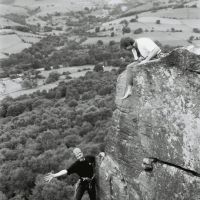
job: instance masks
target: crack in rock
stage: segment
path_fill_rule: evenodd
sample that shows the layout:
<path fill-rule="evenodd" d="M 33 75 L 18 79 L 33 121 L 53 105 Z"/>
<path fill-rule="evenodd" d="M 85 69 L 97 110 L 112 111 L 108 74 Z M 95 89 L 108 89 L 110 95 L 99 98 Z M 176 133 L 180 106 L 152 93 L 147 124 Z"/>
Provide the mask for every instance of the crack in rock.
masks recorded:
<path fill-rule="evenodd" d="M 161 160 L 157 158 L 151 157 L 147 157 L 149 158 L 144 158 L 143 161 L 143 165 L 142 163 L 143 168 L 147 171 L 152 171 L 153 169 L 153 165 L 157 163 L 163 164 L 174 167 L 178 169 L 186 172 L 194 176 L 199 177 L 200 177 L 200 173 L 197 172 L 193 170 L 182 167 L 176 164 L 171 163 L 166 161 Z"/>

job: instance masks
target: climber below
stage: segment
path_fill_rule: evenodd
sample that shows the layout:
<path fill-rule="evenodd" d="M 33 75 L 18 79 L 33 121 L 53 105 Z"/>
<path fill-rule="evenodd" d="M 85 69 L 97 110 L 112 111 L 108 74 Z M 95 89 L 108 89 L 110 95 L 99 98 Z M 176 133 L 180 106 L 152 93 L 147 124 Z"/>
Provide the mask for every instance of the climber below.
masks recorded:
<path fill-rule="evenodd" d="M 127 98 L 132 94 L 133 78 L 132 70 L 134 66 L 135 66 L 138 64 L 144 64 L 148 62 L 150 60 L 155 58 L 159 58 L 161 54 L 161 49 L 149 38 L 140 38 L 133 40 L 132 38 L 126 37 L 127 38 L 122 38 L 120 42 L 120 47 L 123 49 L 127 50 L 132 51 L 134 58 L 135 61 L 127 66 L 126 89 L 125 94 L 122 99 L 126 99 Z"/>
<path fill-rule="evenodd" d="M 95 182 L 95 173 L 94 175 L 95 167 L 95 157 L 91 156 L 84 156 L 81 150 L 82 149 L 76 148 L 72 151 L 75 156 L 77 160 L 77 161 L 72 164 L 66 171 L 66 169 L 54 174 L 52 173 L 50 173 L 44 178 L 46 182 L 50 182 L 53 178 L 56 178 L 63 175 L 69 175 L 73 173 L 75 173 L 79 175 L 79 182 L 78 180 L 76 187 L 74 200 L 81 200 L 84 193 L 86 191 L 88 192 L 90 199 L 90 200 L 94 200 L 96 199 Z"/>

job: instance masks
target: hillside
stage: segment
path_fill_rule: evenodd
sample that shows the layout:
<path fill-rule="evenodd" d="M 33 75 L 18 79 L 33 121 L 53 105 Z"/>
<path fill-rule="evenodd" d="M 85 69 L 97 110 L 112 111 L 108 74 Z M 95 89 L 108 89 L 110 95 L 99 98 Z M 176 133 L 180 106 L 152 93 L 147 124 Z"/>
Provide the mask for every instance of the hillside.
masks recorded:
<path fill-rule="evenodd" d="M 191 8 L 167 8 L 158 10 L 154 13 L 152 8 L 148 11 L 137 14 L 130 14 L 130 16 L 125 17 L 121 17 L 117 19 L 111 20 L 99 26 L 100 30 L 98 33 L 98 37 L 89 38 L 85 43 L 90 44 L 100 39 L 105 42 L 108 41 L 108 38 L 111 38 L 111 33 L 113 33 L 112 39 L 116 41 L 120 41 L 121 37 L 127 36 L 135 38 L 142 37 L 149 37 L 153 39 L 158 41 L 164 45 L 181 46 L 188 46 L 191 42 L 196 45 L 200 45 L 200 34 L 199 34 L 200 28 L 200 8 L 198 7 Z M 91 32 L 95 32 L 95 29 L 89 31 Z M 124 27 L 125 32 L 122 31 Z M 127 24 L 124 23 L 125 20 Z M 199 31 L 196 32 L 195 29 Z M 190 40 L 192 36 L 192 41 Z"/>
<path fill-rule="evenodd" d="M 17 5 L 17 7 L 25 8 L 31 10 L 35 10 L 33 9 L 39 8 L 38 15 L 46 15 L 47 13 L 51 14 L 57 12 L 61 12 L 63 13 L 73 11 L 78 11 L 82 10 L 86 7 L 91 8 L 101 7 L 101 8 L 105 5 L 114 5 L 123 2 L 121 1 L 117 1 L 109 0 L 111 1 L 99 0 L 81 0 L 77 1 L 69 0 L 56 0 L 58 1 L 50 0 L 28 0 L 30 1 L 22 0 L 12 0 L 14 1 L 8 3 L 5 1 L 1 1 L 0 3 L 4 3 L 8 5 L 3 5 L 1 6 L 6 6 L 14 9 Z"/>
<path fill-rule="evenodd" d="M 50 0 L 39 0 L 41 1 L 32 0 L 28 2 L 24 0 L 1 1 L 2 10 L 1 19 L 3 27 L 8 26 L 15 30 L 17 26 L 25 25 L 28 32 L 35 33 L 42 35 L 61 35 L 66 33 L 72 36 L 81 39 L 80 37 L 86 38 L 85 44 L 93 44 L 100 40 L 107 43 L 111 40 L 119 41 L 123 36 L 140 37 L 150 37 L 158 41 L 164 45 L 166 44 L 175 46 L 180 45 L 187 45 L 193 42 L 193 44 L 199 44 L 199 33 L 192 30 L 195 28 L 200 30 L 199 19 L 200 21 L 199 10 L 199 1 L 168 1 L 164 0 L 151 2 L 150 0 L 131 1 L 108 1 L 90 0 L 84 1 L 60 0 L 56 1 Z M 129 30 L 125 32 L 121 31 L 124 27 L 123 20 L 130 22 L 127 26 Z M 20 52 L 22 45 L 25 49 L 26 44 L 20 44 L 21 48 L 16 48 L 16 51 L 7 51 L 6 53 Z M 39 40 L 31 39 L 29 43 L 33 44 Z M 96 34 L 95 29 L 96 27 L 100 27 L 100 31 Z M 134 33 L 140 28 L 140 33 L 136 34 Z M 138 17 L 136 21 L 134 21 L 136 16 Z M 0 53 L 2 53 L 5 55 L 2 49 Z M 1 34 L 0 39 L 3 41 L 5 37 L 1 39 Z"/>

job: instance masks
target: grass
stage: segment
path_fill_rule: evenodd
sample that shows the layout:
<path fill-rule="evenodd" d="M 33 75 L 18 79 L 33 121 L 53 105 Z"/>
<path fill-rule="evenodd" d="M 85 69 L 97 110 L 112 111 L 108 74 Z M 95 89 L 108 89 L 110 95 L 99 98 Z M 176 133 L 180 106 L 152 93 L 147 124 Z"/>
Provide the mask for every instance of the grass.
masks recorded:
<path fill-rule="evenodd" d="M 142 37 L 149 37 L 154 40 L 158 40 L 164 45 L 166 44 L 174 46 L 180 45 L 181 46 L 186 46 L 190 44 L 187 41 L 191 35 L 196 36 L 194 37 L 199 37 L 200 35 L 193 33 L 193 28 L 200 28 L 200 8 L 184 8 L 182 9 L 163 9 L 158 11 L 154 13 L 150 12 L 145 12 L 139 15 L 138 22 L 130 23 L 130 20 L 136 16 L 125 17 L 110 21 L 102 24 L 101 30 L 106 29 L 106 31 L 101 31 L 98 35 L 108 35 L 108 37 L 102 37 L 88 38 L 85 42 L 85 44 L 90 44 L 95 43 L 99 40 L 101 40 L 107 44 L 110 40 L 114 40 L 119 42 L 121 38 L 126 36 L 135 38 Z M 127 20 L 129 22 L 128 26 L 131 28 L 131 33 L 123 35 L 122 32 L 122 28 L 123 26 L 119 23 L 123 20 Z M 141 34 L 134 35 L 133 31 L 139 28 L 142 28 L 144 32 Z M 112 31 L 108 31 L 113 26 L 115 30 L 115 36 L 111 38 L 110 35 Z M 171 32 L 172 28 L 176 30 L 180 30 L 183 32 Z M 156 20 L 160 20 L 161 24 L 156 24 Z M 194 43 L 199 43 L 199 41 L 194 41 Z M 177 20 L 172 18 L 176 16 Z M 189 14 L 189 20 L 188 17 L 188 12 Z M 148 32 L 144 31 L 147 30 Z"/>
<path fill-rule="evenodd" d="M 3 53 L 9 53 L 9 54 L 13 53 L 17 53 L 22 51 L 22 50 L 31 46 L 31 44 L 29 44 L 22 42 L 22 40 L 15 34 L 11 34 L 13 35 L 0 35 L 0 52 Z"/>
<path fill-rule="evenodd" d="M 22 15 L 28 15 L 27 10 L 25 8 L 17 7 L 10 5 L 8 5 L 0 4 L 0 10 L 1 16 L 6 15 L 12 13 Z"/>
<path fill-rule="evenodd" d="M 15 91 L 23 89 L 22 88 L 20 82 L 12 80 L 8 78 L 4 79 L 0 79 L 0 94 L 4 91 L 6 93 L 10 93 Z"/>
<path fill-rule="evenodd" d="M 35 16 L 31 16 L 27 18 L 26 19 L 26 23 L 33 25 L 41 24 L 39 25 L 44 26 L 48 23 L 44 21 Z"/>
<path fill-rule="evenodd" d="M 9 57 L 5 55 L 6 54 L 0 53 L 0 60 L 3 59 L 5 59 Z M 2 73 L 3 72 L 1 68 L 0 69 L 0 73 Z"/>
<path fill-rule="evenodd" d="M 183 24 L 188 27 L 193 28 L 200 28 L 200 19 L 183 19 L 185 20 L 181 20 L 182 24 Z"/>
<path fill-rule="evenodd" d="M 141 14 L 138 15 L 141 17 L 146 17 L 150 16 L 155 17 L 159 17 L 173 19 L 171 18 L 182 19 L 188 19 L 186 18 L 193 19 L 200 19 L 200 8 L 185 8 L 175 9 L 169 8 L 167 9 L 163 9 L 156 12 L 145 12 Z"/>
<path fill-rule="evenodd" d="M 32 9 L 36 8 L 40 6 L 41 12 L 40 11 L 37 15 L 43 16 L 47 15 L 47 13 L 51 14 L 56 12 L 60 12 L 65 13 L 71 11 L 76 11 L 81 10 L 85 7 L 91 7 L 95 5 L 93 1 L 89 0 L 80 1 L 66 0 L 57 0 L 59 1 L 51 0 L 40 1 L 32 0 L 16 0 L 14 4 L 20 6 L 25 6 L 31 9 Z"/>
<path fill-rule="evenodd" d="M 10 26 L 21 26 L 21 24 L 17 23 L 14 22 L 10 20 L 3 17 L 0 17 L 0 23 L 1 27 Z"/>
<path fill-rule="evenodd" d="M 31 47 L 31 44 L 30 44 L 26 42 L 34 43 L 39 42 L 39 41 L 42 37 L 31 33 L 27 33 L 18 31 L 15 31 L 16 34 L 0 35 L 0 53 L 7 53 L 9 54 L 14 53 L 18 53 L 22 51 L 22 50 L 26 48 Z M 27 43 L 25 43 L 21 40 L 23 40 Z"/>

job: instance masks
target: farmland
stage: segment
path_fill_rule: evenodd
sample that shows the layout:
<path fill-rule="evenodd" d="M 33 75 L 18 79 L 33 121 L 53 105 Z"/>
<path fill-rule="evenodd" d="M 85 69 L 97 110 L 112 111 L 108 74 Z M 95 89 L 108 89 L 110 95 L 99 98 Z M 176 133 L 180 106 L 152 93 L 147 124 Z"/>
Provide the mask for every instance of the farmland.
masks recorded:
<path fill-rule="evenodd" d="M 99 40 L 99 39 L 106 43 L 110 37 L 112 31 L 114 32 L 114 37 L 112 37 L 113 40 L 118 41 L 122 38 L 121 37 L 127 36 L 136 38 L 141 37 L 149 37 L 160 42 L 164 45 L 166 44 L 174 46 L 180 45 L 181 46 L 189 45 L 188 40 L 192 35 L 195 38 L 200 38 L 200 33 L 194 33 L 193 30 L 195 28 L 200 29 L 200 8 L 185 8 L 175 9 L 170 8 L 166 9 L 161 9 L 156 12 L 152 12 L 148 11 L 137 15 L 137 20 L 132 23 L 131 20 L 135 18 L 136 15 L 120 18 L 107 22 L 103 23 L 100 27 L 100 31 L 98 34 L 99 37 L 88 38 L 85 42 L 85 44 L 90 44 Z M 120 22 L 124 21 L 125 19 L 128 23 L 128 27 L 130 28 L 130 33 L 123 34 L 122 29 L 124 24 Z M 134 31 L 140 28 L 143 30 L 140 34 L 134 34 Z M 199 44 L 199 40 L 193 40 L 193 44 Z M 95 31 L 94 30 L 89 31 Z"/>
<path fill-rule="evenodd" d="M 7 53 L 7 54 L 20 52 L 21 51 L 25 48 L 27 48 L 31 46 L 31 44 L 29 44 L 22 42 L 22 40 L 15 34 L 11 34 L 13 35 L 0 35 L 0 51 L 3 53 Z"/>
<path fill-rule="evenodd" d="M 54 88 L 58 85 L 59 81 L 53 82 L 55 83 L 44 84 L 44 82 L 47 78 L 51 72 L 57 72 L 61 74 L 64 72 L 69 72 L 71 77 L 73 78 L 77 78 L 84 75 L 87 71 L 93 70 L 94 66 L 92 65 L 86 65 L 88 66 L 70 67 L 66 67 L 54 70 L 44 71 L 41 72 L 41 75 L 46 79 L 42 80 L 38 80 L 38 85 L 36 88 L 28 89 L 23 89 L 21 85 L 22 81 L 22 79 L 15 79 L 13 80 L 9 78 L 4 79 L 0 79 L 0 100 L 2 100 L 6 96 L 10 96 L 14 98 L 25 94 L 30 94 L 37 91 L 38 90 L 42 91 L 43 90 L 47 90 Z M 105 71 L 109 71 L 114 68 L 112 67 L 107 66 L 106 68 L 105 66 Z M 60 76 L 60 80 L 65 79 L 64 77 Z"/>
<path fill-rule="evenodd" d="M 0 46 L 1 59 L 13 53 L 17 53 L 26 48 L 30 47 L 48 35 L 57 36 L 61 38 L 61 44 L 55 47 L 55 51 L 65 47 L 66 40 L 73 40 L 77 42 L 81 41 L 83 45 L 91 45 L 96 44 L 99 40 L 108 45 L 111 40 L 119 42 L 121 38 L 126 36 L 135 38 L 144 37 L 149 37 L 160 42 L 162 45 L 179 46 L 186 46 L 191 44 L 199 45 L 200 37 L 198 31 L 200 28 L 200 9 L 197 1 L 192 1 L 189 3 L 182 4 L 183 7 L 175 8 L 177 2 L 163 0 L 158 3 L 150 1 L 131 2 L 124 3 L 118 6 L 119 2 L 113 1 L 108 2 L 107 7 L 103 8 L 106 2 L 105 0 L 102 4 L 97 0 L 93 1 L 90 0 L 77 2 L 61 0 L 56 1 L 50 0 L 37 1 L 33 0 L 28 2 L 24 0 L 12 0 L 9 5 L 1 4 L 4 6 L 9 6 L 15 8 L 20 8 L 23 4 L 23 11 L 27 11 L 27 13 L 21 12 L 24 14 L 28 14 L 25 19 L 25 23 L 28 28 L 30 28 L 29 32 L 22 32 L 14 30 L 14 34 L 0 35 Z M 4 24 L 8 23 L 13 27 L 20 24 L 4 18 Z M 142 11 L 137 14 L 133 14 L 126 17 L 120 17 L 123 15 L 120 15 L 138 11 Z M 128 32 L 123 32 L 123 27 L 128 28 Z M 83 11 L 77 12 L 82 7 Z M 111 16 L 110 13 L 115 12 L 116 13 Z M 137 29 L 141 32 L 136 33 Z M 99 31 L 95 30 L 99 27 Z M 126 26 L 123 21 L 126 21 Z"/>
<path fill-rule="evenodd" d="M 23 15 L 27 15 L 27 10 L 25 8 L 13 6 L 9 5 L 1 4 L 0 5 L 1 16 L 4 15 L 12 13 Z"/>

